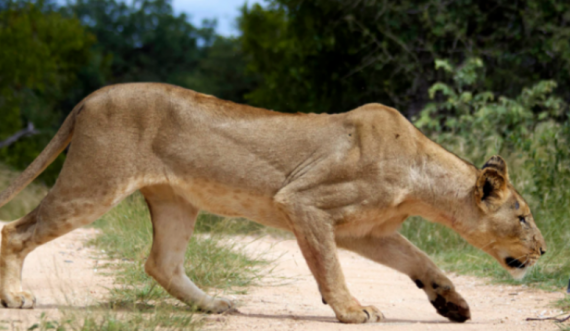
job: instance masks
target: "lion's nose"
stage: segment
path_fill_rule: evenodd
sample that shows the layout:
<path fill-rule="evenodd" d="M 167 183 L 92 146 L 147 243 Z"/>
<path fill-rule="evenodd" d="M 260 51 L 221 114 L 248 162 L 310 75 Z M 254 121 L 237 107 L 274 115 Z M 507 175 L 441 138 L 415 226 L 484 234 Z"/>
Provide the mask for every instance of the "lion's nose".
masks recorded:
<path fill-rule="evenodd" d="M 540 251 L 541 255 L 544 255 L 546 252 L 541 246 Z"/>

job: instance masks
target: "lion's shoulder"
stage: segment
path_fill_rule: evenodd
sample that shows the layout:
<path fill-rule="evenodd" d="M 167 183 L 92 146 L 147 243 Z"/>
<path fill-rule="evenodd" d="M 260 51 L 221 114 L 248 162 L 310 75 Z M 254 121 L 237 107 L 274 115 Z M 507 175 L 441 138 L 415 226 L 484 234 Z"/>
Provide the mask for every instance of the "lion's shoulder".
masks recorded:
<path fill-rule="evenodd" d="M 379 103 L 369 103 L 355 109 L 347 113 L 346 114 L 346 123 L 356 127 L 360 130 L 369 131 L 382 135 L 397 131 L 399 135 L 415 135 L 416 128 L 397 110 Z"/>

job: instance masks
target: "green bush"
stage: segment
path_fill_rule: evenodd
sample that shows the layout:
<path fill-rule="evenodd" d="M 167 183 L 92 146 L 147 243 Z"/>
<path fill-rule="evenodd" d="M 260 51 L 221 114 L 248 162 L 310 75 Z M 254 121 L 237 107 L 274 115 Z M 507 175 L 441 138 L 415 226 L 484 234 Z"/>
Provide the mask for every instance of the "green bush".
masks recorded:
<path fill-rule="evenodd" d="M 415 124 L 429 137 L 458 155 L 481 166 L 487 158 L 498 153 L 508 160 L 510 178 L 516 188 L 530 204 L 537 224 L 547 240 L 548 252 L 524 281 L 564 286 L 570 274 L 570 261 L 566 258 L 570 253 L 570 223 L 566 222 L 569 210 L 570 188 L 570 124 L 566 116 L 567 104 L 553 93 L 557 83 L 550 81 L 541 81 L 528 88 L 523 88 L 519 95 L 513 98 L 497 95 L 482 88 L 480 82 L 485 79 L 483 62 L 478 58 L 467 59 L 461 66 L 454 66 L 449 61 L 439 60 L 435 62 L 436 68 L 445 70 L 448 77 L 447 82 L 437 82 L 428 91 L 433 101 L 426 106 L 415 120 Z M 439 256 L 449 268 L 460 270 L 471 269 L 482 274 L 493 275 L 502 280 L 510 279 L 508 274 L 489 258 L 470 247 L 451 231 L 434 224 L 423 224 L 417 218 L 406 223 L 401 231 L 414 242 L 431 253 Z"/>

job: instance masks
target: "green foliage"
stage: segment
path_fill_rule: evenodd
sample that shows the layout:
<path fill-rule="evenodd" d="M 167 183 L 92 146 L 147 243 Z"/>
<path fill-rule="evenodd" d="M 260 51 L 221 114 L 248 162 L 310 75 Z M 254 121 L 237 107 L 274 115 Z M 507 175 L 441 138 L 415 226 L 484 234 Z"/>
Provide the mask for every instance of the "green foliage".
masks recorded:
<path fill-rule="evenodd" d="M 77 78 L 77 71 L 89 61 L 89 49 L 95 41 L 94 37 L 85 31 L 77 19 L 68 19 L 55 12 L 43 13 L 41 4 L 23 3 L 10 3 L 0 14 L 0 73 L 0 106 L 2 121 L 0 121 L 0 142 L 26 126 L 28 122 L 33 122 L 40 132 L 37 136 L 20 139 L 16 144 L 0 149 L 0 160 L 7 164 L 21 168 L 31 162 L 52 137 L 61 120 L 61 114 L 55 106 L 65 95 Z M 44 178 L 53 178 L 58 169 L 51 168 L 44 174 Z"/>
<path fill-rule="evenodd" d="M 51 330 L 58 331 L 72 330 L 85 331 L 115 331 L 138 330 L 197 330 L 202 323 L 192 313 L 187 310 L 181 309 L 172 309 L 172 307 L 147 307 L 147 309 L 132 310 L 127 313 L 124 311 L 118 311 L 102 306 L 95 309 L 88 309 L 84 311 L 78 310 L 65 309 L 59 311 L 61 316 L 57 319 L 49 319 L 45 313 L 42 313 L 39 318 L 39 322 L 30 326 L 25 330 L 34 331 L 32 330 L 43 331 Z"/>
<path fill-rule="evenodd" d="M 260 82 L 257 76 L 248 74 L 246 70 L 247 64 L 246 58 L 242 51 L 240 41 L 234 38 L 226 38 L 221 36 L 217 36 L 211 45 L 204 49 L 203 57 L 198 62 L 196 70 L 191 74 L 181 78 L 180 85 L 204 93 L 213 95 L 223 99 L 241 103 L 247 102 L 244 96 L 252 90 Z"/>
<path fill-rule="evenodd" d="M 244 50 L 251 58 L 249 69 L 262 77 L 263 81 L 248 97 L 252 103 L 284 111 L 343 112 L 369 102 L 380 102 L 396 107 L 409 116 L 415 115 L 428 101 L 428 90 L 443 74 L 433 67 L 434 60 L 444 58 L 459 62 L 470 57 L 480 57 L 486 61 L 486 77 L 482 82 L 483 88 L 513 98 L 523 87 L 533 85 L 536 81 L 552 79 L 559 83 L 558 91 L 566 101 L 570 101 L 570 26 L 566 23 L 570 17 L 570 3 L 562 0 L 523 0 L 519 1 L 501 0 L 483 1 L 463 0 L 459 1 L 425 0 L 384 1 L 270 0 L 265 8 L 255 4 L 243 9 L 240 25 Z"/>
<path fill-rule="evenodd" d="M 477 83 L 483 80 L 482 73 L 483 64 L 480 58 L 467 59 L 460 67 L 455 67 L 447 61 L 437 60 L 435 65 L 436 69 L 441 68 L 452 76 L 452 85 L 441 82 L 437 82 L 428 90 L 430 98 L 437 100 L 427 104 L 415 122 L 418 128 L 437 134 L 437 140 L 443 144 L 454 143 L 459 137 L 468 138 L 467 143 L 473 143 L 468 149 L 472 151 L 476 149 L 479 153 L 470 152 L 471 157 L 475 156 L 476 162 L 481 162 L 492 150 L 480 150 L 480 146 L 486 146 L 498 153 L 507 148 L 523 147 L 532 142 L 535 128 L 542 123 L 558 119 L 566 109 L 566 105 L 562 99 L 552 94 L 557 84 L 553 81 L 541 81 L 528 88 L 524 88 L 520 94 L 514 98 L 509 98 L 505 96 L 497 96 L 491 91 L 481 90 Z M 479 143 L 481 139 L 490 143 L 484 144 Z M 478 137 L 477 141 L 471 137 Z"/>
<path fill-rule="evenodd" d="M 238 40 L 215 35 L 216 21 L 205 20 L 200 28 L 191 24 L 185 14 L 174 14 L 170 0 L 138 0 L 128 4 L 122 1 L 108 0 L 79 0 L 60 10 L 70 16 L 76 16 L 97 38 L 98 42 L 93 49 L 93 53 L 97 54 L 106 71 L 94 70 L 85 73 L 83 80 L 94 83 L 85 85 L 77 94 L 83 97 L 102 85 L 117 83 L 147 81 L 170 83 L 238 102 L 244 100 L 243 95 L 249 91 L 255 79 L 245 75 L 245 62 Z M 75 97 L 73 103 L 79 100 Z"/>
<path fill-rule="evenodd" d="M 199 215 L 195 228 L 195 233 L 212 233 L 228 235 L 245 235 L 249 236 L 253 235 L 258 236 L 268 235 L 280 238 L 292 236 L 291 232 L 280 229 L 265 226 L 255 222 L 242 218 L 230 218 L 207 213 L 204 212 Z"/>
<path fill-rule="evenodd" d="M 202 49 L 197 44 L 201 41 L 207 45 L 211 44 L 214 37 L 213 22 L 209 22 L 200 30 L 189 23 L 185 14 L 175 15 L 172 9 L 171 2 L 167 0 L 138 0 L 128 4 L 122 1 L 108 0 L 79 0 L 61 9 L 70 15 L 74 15 L 96 36 L 98 41 L 97 48 L 107 55 L 111 55 L 111 75 L 106 83 L 130 82 L 135 81 L 152 81 L 177 83 L 179 74 L 193 71 L 201 55 Z"/>
<path fill-rule="evenodd" d="M 519 95 L 511 98 L 482 89 L 485 70 L 481 59 L 468 59 L 460 66 L 455 66 L 448 61 L 436 60 L 436 67 L 445 70 L 449 83 L 437 82 L 428 90 L 432 100 L 416 118 L 415 124 L 430 137 L 455 153 L 481 166 L 489 156 L 500 154 L 507 159 L 509 166 L 509 175 L 514 185 L 530 204 L 536 221 L 547 241 L 548 253 L 525 279 L 525 282 L 561 286 L 565 284 L 570 273 L 570 263 L 566 258 L 570 252 L 570 226 L 567 221 L 567 215 L 570 208 L 570 152 L 568 148 L 570 141 L 570 121 L 561 119 L 568 110 L 567 104 L 552 93 L 557 84 L 552 81 L 541 81 L 528 88 L 523 88 Z M 427 223 L 423 224 L 417 218 L 404 225 L 402 232 L 422 248 L 442 259 L 448 268 L 463 271 L 469 271 L 482 275 L 490 275 L 499 280 L 512 282 L 509 275 L 490 258 L 470 247 L 453 232 L 440 226 Z"/>

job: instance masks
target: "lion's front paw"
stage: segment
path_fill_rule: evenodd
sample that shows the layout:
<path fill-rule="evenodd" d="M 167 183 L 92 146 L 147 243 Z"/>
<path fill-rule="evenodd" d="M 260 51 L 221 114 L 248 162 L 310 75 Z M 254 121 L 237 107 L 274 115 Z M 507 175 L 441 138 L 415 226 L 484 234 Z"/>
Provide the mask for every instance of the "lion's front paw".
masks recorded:
<path fill-rule="evenodd" d="M 470 313 L 469 307 L 466 301 L 454 290 L 450 289 L 441 293 L 436 293 L 436 298 L 430 302 L 436 309 L 439 314 L 453 321 L 462 323 L 471 318 Z"/>
<path fill-rule="evenodd" d="M 213 299 L 209 304 L 202 308 L 202 310 L 208 313 L 213 313 L 218 314 L 230 311 L 235 309 L 235 307 L 233 303 L 229 300 L 221 298 L 217 299 Z"/>
<path fill-rule="evenodd" d="M 345 323 L 370 323 L 379 322 L 384 320 L 384 316 L 376 307 L 372 306 L 364 306 L 352 306 L 344 312 L 336 315 L 339 321 Z"/>
<path fill-rule="evenodd" d="M 36 299 L 34 295 L 29 292 L 24 291 L 20 292 L 7 292 L 3 293 L 0 303 L 6 308 L 13 308 L 30 309 L 34 308 L 36 303 Z"/>

